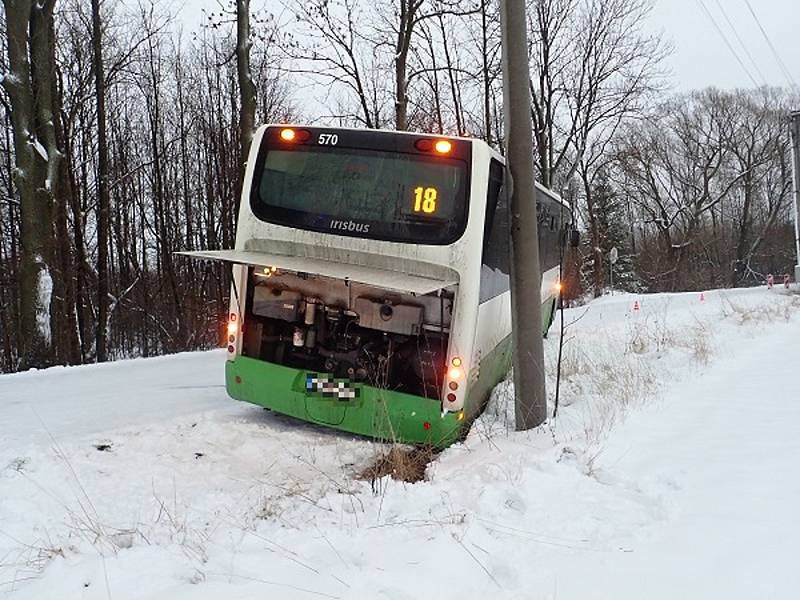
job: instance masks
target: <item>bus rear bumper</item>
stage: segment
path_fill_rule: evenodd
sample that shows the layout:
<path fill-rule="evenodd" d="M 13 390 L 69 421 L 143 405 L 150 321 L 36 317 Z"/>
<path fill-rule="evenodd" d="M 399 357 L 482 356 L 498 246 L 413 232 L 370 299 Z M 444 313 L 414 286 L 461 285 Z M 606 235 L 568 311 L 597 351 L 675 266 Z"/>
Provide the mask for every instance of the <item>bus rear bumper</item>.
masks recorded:
<path fill-rule="evenodd" d="M 389 442 L 425 444 L 441 448 L 449 446 L 461 436 L 465 423 L 457 413 L 442 413 L 440 401 L 359 384 L 357 398 L 340 400 L 306 391 L 307 371 L 283 366 L 238 355 L 234 360 L 226 361 L 226 390 L 232 398 L 267 408 L 279 413 L 328 427 Z"/>

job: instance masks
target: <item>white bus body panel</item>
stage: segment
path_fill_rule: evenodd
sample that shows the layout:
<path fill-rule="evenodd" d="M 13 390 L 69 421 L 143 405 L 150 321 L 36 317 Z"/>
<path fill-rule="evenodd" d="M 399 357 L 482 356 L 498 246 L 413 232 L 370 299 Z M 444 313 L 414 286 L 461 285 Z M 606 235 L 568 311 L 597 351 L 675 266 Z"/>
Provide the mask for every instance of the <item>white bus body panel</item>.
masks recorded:
<path fill-rule="evenodd" d="M 235 264 L 278 268 L 282 270 L 301 272 L 372 285 L 385 289 L 424 295 L 457 284 L 457 278 L 436 279 L 394 271 L 367 267 L 356 264 L 293 256 L 252 251 L 227 250 L 217 251 L 189 251 L 175 253 L 201 259 L 220 261 Z"/>
<path fill-rule="evenodd" d="M 251 210 L 250 200 L 254 166 L 266 127 L 261 126 L 256 133 L 252 143 L 242 191 L 235 249 L 239 251 L 260 251 L 281 247 L 298 249 L 310 258 L 330 261 L 332 257 L 355 260 L 341 260 L 343 266 L 361 262 L 363 266 L 375 269 L 396 270 L 387 266 L 402 263 L 404 272 L 411 275 L 452 282 L 454 277 L 430 277 L 432 271 L 456 273 L 457 284 L 448 355 L 462 357 L 464 373 L 470 373 L 478 318 L 478 307 L 483 230 L 490 159 L 498 156 L 481 140 L 472 140 L 472 167 L 470 176 L 469 205 L 467 227 L 461 238 L 451 245 L 429 245 L 392 242 L 308 231 L 264 222 L 257 218 Z M 454 403 L 443 401 L 443 409 L 447 411 L 460 410 L 463 406 L 465 391 L 462 386 Z M 237 279 L 238 293 L 245 296 L 246 269 L 241 268 Z"/>
<path fill-rule="evenodd" d="M 489 167 L 492 157 L 503 163 L 503 158 L 482 141 L 472 139 L 472 166 L 470 176 L 468 224 L 462 237 L 451 245 L 429 245 L 392 242 L 309 231 L 268 223 L 258 219 L 251 210 L 250 200 L 255 164 L 267 125 L 259 127 L 253 138 L 241 195 L 235 249 L 226 258 L 233 263 L 234 288 L 231 295 L 231 311 L 244 316 L 237 300 L 246 296 L 247 270 L 244 264 L 267 265 L 294 271 L 311 272 L 333 277 L 348 278 L 382 287 L 424 294 L 457 284 L 448 355 L 462 357 L 464 371 L 474 380 L 480 358 L 495 347 L 512 332 L 510 292 L 505 292 L 480 305 L 480 276 Z M 542 298 L 551 296 L 558 277 L 558 269 L 551 269 L 542 278 Z M 464 407 L 465 386 L 460 386 L 455 402 L 443 401 L 443 411 L 457 411 Z M 242 351 L 240 338 L 233 354 L 229 353 L 230 360 Z M 427 134 L 394 133 L 423 137 Z"/>

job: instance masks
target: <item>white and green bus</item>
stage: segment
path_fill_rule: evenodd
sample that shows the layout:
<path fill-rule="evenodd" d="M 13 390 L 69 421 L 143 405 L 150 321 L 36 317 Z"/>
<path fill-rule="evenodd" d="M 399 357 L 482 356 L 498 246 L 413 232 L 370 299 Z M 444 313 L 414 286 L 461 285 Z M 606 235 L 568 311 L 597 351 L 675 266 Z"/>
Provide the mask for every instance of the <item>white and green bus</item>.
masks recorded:
<path fill-rule="evenodd" d="M 245 174 L 234 249 L 184 253 L 197 258 L 233 263 L 233 287 L 228 326 L 226 386 L 230 396 L 283 414 L 352 433 L 396 441 L 445 446 L 456 440 L 482 409 L 493 387 L 507 374 L 511 361 L 511 335 L 509 209 L 503 188 L 504 158 L 481 140 L 392 131 L 273 125 L 260 127 L 254 138 Z M 555 195 L 540 187 L 537 192 L 544 327 L 546 333 L 555 311 L 561 249 L 570 220 L 568 207 Z"/>

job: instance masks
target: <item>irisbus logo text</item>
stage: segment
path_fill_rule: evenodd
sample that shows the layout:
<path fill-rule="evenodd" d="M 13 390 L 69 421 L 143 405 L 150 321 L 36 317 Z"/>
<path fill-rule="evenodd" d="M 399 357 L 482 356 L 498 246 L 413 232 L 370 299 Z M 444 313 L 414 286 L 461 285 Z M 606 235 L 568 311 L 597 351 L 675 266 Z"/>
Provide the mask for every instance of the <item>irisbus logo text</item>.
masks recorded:
<path fill-rule="evenodd" d="M 346 221 L 338 220 L 331 220 L 329 224 L 330 229 L 351 232 L 363 233 L 365 234 L 369 232 L 370 226 L 369 224 L 360 223 L 350 220 Z"/>

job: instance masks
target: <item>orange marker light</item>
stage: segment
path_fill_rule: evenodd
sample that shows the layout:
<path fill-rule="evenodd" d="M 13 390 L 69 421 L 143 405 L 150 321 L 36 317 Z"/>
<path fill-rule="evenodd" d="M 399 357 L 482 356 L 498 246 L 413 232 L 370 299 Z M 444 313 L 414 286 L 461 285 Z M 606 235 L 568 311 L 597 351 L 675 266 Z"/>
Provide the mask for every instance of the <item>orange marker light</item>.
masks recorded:
<path fill-rule="evenodd" d="M 450 152 L 452 148 L 452 144 L 446 140 L 439 140 L 435 143 L 434 148 L 436 152 L 442 154 L 446 154 Z"/>
<path fill-rule="evenodd" d="M 560 282 L 556 282 L 554 286 L 555 290 L 560 292 L 563 288 L 563 284 L 559 281 Z"/>
<path fill-rule="evenodd" d="M 293 141 L 296 136 L 295 131 L 289 128 L 281 130 L 280 135 L 281 139 L 285 141 Z"/>
<path fill-rule="evenodd" d="M 227 330 L 230 337 L 236 334 L 238 330 L 238 327 L 236 322 L 230 321 L 227 326 Z"/>
<path fill-rule="evenodd" d="M 448 375 L 450 379 L 455 380 L 461 379 L 463 375 L 463 371 L 459 368 L 458 367 L 454 367 L 449 370 L 449 371 Z"/>

